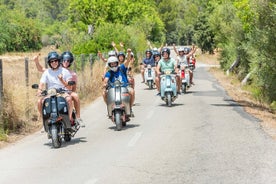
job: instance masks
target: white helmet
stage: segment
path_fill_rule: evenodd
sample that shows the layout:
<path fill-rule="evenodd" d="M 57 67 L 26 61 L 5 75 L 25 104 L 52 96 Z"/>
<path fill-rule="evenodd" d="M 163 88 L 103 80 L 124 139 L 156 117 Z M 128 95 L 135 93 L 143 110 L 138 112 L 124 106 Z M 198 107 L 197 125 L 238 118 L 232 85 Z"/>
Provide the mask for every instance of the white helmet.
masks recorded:
<path fill-rule="evenodd" d="M 115 72 L 116 71 L 117 71 L 119 64 L 118 58 L 114 56 L 112 56 L 108 58 L 107 62 L 109 69 Z M 112 68 L 110 64 L 112 63 L 117 63 L 117 65 L 116 66 L 112 66 Z"/>
<path fill-rule="evenodd" d="M 117 56 L 116 51 L 112 50 L 108 52 L 108 56 L 110 57 L 113 56 Z"/>
<path fill-rule="evenodd" d="M 178 52 L 184 52 L 184 47 L 180 47 L 178 50 Z"/>

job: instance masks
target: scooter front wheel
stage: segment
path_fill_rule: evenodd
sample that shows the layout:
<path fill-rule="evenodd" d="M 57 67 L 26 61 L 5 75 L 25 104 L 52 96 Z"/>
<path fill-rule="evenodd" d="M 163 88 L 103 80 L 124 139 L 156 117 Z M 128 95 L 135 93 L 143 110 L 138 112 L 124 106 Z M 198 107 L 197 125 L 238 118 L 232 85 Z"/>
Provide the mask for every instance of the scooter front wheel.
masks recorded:
<path fill-rule="evenodd" d="M 172 98 L 170 93 L 168 93 L 166 94 L 167 98 L 166 103 L 167 101 L 167 106 L 171 107 L 172 105 Z"/>
<path fill-rule="evenodd" d="M 114 114 L 115 118 L 116 130 L 119 131 L 122 129 L 122 123 L 121 116 L 121 112 L 117 110 L 117 112 L 116 110 Z"/>
<path fill-rule="evenodd" d="M 61 146 L 61 141 L 62 141 L 60 136 L 58 134 L 58 130 L 56 125 L 54 123 L 52 126 L 51 124 L 50 130 L 52 142 L 54 148 L 60 148 Z"/>

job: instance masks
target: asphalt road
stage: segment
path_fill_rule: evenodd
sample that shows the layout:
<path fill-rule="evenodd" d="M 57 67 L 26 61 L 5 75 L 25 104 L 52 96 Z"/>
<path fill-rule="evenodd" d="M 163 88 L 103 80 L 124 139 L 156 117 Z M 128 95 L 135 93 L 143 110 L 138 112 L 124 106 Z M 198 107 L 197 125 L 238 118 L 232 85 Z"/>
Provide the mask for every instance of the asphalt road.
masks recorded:
<path fill-rule="evenodd" d="M 12 145 L 0 150 L 0 184 L 53 184 L 57 183 L 99 184 L 206 184 L 276 184 L 276 145 L 274 140 L 264 133 L 260 125 L 259 121 L 248 114 L 226 94 L 224 90 L 207 71 L 207 66 L 199 63 L 195 72 L 195 85 L 185 94 L 178 97 L 171 107 L 167 107 L 160 97 L 155 96 L 157 90 L 148 90 L 146 85 L 140 83 L 140 76 L 136 76 L 136 101 L 133 109 L 135 116 L 122 131 L 115 131 L 114 125 L 106 116 L 106 108 L 102 99 L 97 99 L 93 104 L 82 110 L 82 115 L 87 127 L 80 130 L 71 142 L 63 144 L 60 149 L 53 149 L 45 133 L 37 132 Z"/>

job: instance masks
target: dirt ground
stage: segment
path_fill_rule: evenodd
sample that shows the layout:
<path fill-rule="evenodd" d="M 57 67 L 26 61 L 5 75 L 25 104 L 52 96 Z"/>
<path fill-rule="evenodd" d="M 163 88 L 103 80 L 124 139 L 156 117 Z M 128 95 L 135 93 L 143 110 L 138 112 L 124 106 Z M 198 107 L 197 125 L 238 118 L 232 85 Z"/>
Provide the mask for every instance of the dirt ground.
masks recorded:
<path fill-rule="evenodd" d="M 260 120 L 260 123 L 265 132 L 266 132 L 274 139 L 276 139 L 276 113 L 270 111 L 267 105 L 261 104 L 255 100 L 253 98 L 249 92 L 242 89 L 239 83 L 233 81 L 238 81 L 232 76 L 226 76 L 224 72 L 217 67 L 214 67 L 209 70 L 223 87 L 224 87 L 230 97 L 242 106 L 245 110 L 247 112 L 251 114 Z M 12 134 L 8 136 L 7 142 L 0 141 L 0 149 L 8 145 L 12 144 L 26 136 L 32 133 L 41 129 L 40 124 L 37 124 L 25 131 L 21 131 L 24 133 L 16 134 Z M 219 65 L 216 55 L 198 55 L 197 60 L 207 64 L 214 65 Z M 18 57 L 17 55 L 13 57 Z"/>
<path fill-rule="evenodd" d="M 263 128 L 265 132 L 269 134 L 272 138 L 276 140 L 276 112 L 272 112 L 266 104 L 262 104 L 255 100 L 249 92 L 242 89 L 240 84 L 235 77 L 230 75 L 228 76 L 221 70 L 218 68 L 213 67 L 209 70 L 218 81 L 224 88 L 227 92 L 230 97 L 242 106 L 245 110 L 247 112 L 255 117 L 260 120 L 261 127 Z M 198 57 L 198 61 L 199 60 L 207 64 L 212 64 L 210 65 L 219 64 L 218 60 L 216 55 L 202 55 Z"/>

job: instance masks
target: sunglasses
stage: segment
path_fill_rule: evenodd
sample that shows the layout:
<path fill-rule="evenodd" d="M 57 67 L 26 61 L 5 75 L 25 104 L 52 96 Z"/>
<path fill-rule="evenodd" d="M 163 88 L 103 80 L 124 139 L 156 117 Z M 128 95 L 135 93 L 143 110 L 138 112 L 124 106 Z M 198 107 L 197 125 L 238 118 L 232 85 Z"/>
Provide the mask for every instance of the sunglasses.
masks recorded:
<path fill-rule="evenodd" d="M 50 63 L 54 63 L 55 61 L 55 63 L 59 61 L 57 60 L 51 60 Z"/>
<path fill-rule="evenodd" d="M 63 62 L 71 62 L 68 60 L 63 60 Z"/>

